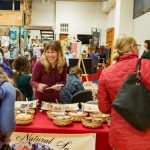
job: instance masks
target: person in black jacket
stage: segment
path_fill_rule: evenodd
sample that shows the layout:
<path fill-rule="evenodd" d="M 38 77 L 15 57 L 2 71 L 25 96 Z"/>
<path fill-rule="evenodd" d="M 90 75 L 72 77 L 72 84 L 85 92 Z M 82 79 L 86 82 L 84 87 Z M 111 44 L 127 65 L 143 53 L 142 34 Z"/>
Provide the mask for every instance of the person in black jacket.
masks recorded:
<path fill-rule="evenodd" d="M 145 48 L 143 53 L 141 57 L 146 59 L 150 59 L 150 40 L 145 40 L 144 43 L 144 48 Z"/>

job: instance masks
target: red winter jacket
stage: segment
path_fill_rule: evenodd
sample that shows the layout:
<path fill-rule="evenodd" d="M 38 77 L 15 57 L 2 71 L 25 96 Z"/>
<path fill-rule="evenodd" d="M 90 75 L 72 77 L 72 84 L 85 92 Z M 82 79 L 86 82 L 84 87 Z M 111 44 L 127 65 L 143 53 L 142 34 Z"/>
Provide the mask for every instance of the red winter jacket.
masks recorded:
<path fill-rule="evenodd" d="M 98 86 L 98 105 L 101 112 L 106 113 L 111 113 L 112 117 L 111 121 L 111 125 L 109 137 L 110 145 L 114 148 L 121 150 L 150 150 L 150 128 L 143 132 L 141 132 L 135 129 L 114 110 L 111 106 L 112 103 L 120 87 L 127 75 L 133 73 L 138 59 L 136 55 L 132 54 L 125 55 L 121 56 L 116 63 L 107 68 L 103 70 L 100 76 Z M 141 73 L 142 81 L 148 89 L 150 92 L 150 60 L 142 59 L 141 68 Z"/>

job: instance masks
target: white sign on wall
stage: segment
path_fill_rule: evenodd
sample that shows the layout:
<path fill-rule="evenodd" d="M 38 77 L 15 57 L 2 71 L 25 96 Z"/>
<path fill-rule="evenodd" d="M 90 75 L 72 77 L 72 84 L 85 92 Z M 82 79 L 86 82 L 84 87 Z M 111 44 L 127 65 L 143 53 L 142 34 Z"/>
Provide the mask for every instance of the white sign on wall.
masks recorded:
<path fill-rule="evenodd" d="M 11 141 L 10 144 L 12 148 L 12 150 L 95 150 L 95 145 L 96 135 L 95 133 L 79 134 L 54 134 L 48 133 L 50 134 L 40 133 L 28 133 L 18 132 L 14 132 L 11 137 Z"/>

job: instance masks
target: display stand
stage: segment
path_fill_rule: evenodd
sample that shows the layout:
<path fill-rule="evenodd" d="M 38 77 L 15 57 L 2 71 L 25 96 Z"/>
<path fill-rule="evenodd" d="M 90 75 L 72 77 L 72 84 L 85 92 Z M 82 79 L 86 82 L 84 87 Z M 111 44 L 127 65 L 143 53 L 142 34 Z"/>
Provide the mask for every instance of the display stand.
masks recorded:
<path fill-rule="evenodd" d="M 90 84 L 88 85 L 92 87 L 92 85 L 90 81 L 89 83 L 88 75 L 86 71 L 85 65 L 83 60 L 84 56 L 84 54 L 80 54 L 80 55 L 77 66 L 80 68 L 81 64 L 82 63 L 84 74 L 86 78 L 86 81 Z M 95 94 L 93 88 L 91 88 L 94 102 L 96 98 L 95 99 Z"/>
<path fill-rule="evenodd" d="M 85 65 L 83 59 L 83 54 L 80 54 L 79 60 L 78 61 L 78 65 L 77 65 L 80 69 L 81 65 L 82 62 L 84 74 L 86 78 L 86 81 L 90 82 L 89 81 L 86 70 Z"/>

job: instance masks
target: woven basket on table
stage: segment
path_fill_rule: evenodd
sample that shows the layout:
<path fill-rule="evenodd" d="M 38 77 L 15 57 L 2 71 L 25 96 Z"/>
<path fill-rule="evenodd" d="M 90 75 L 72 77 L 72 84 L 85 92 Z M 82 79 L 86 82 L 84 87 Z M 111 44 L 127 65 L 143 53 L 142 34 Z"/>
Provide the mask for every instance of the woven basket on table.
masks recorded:
<path fill-rule="evenodd" d="M 88 115 L 88 113 L 84 112 L 70 112 L 67 114 L 73 118 L 71 119 L 75 122 L 79 122 L 82 121 L 83 117 L 89 116 Z"/>
<path fill-rule="evenodd" d="M 72 121 L 71 117 L 67 116 L 66 118 L 63 116 L 56 116 L 58 117 L 54 117 L 53 120 L 54 123 L 59 126 L 67 126 L 72 124 L 73 123 L 73 119 Z"/>
<path fill-rule="evenodd" d="M 89 113 L 89 116 L 94 118 L 101 117 L 101 113 Z"/>
<path fill-rule="evenodd" d="M 48 118 L 52 120 L 53 118 L 55 116 L 49 113 L 47 113 Z"/>
<path fill-rule="evenodd" d="M 31 120 L 16 120 L 16 124 L 19 125 L 26 125 L 31 124 L 33 119 L 29 119 Z"/>
<path fill-rule="evenodd" d="M 97 128 L 101 127 L 102 123 L 100 120 L 90 120 L 90 121 L 85 118 L 83 120 L 82 118 L 82 123 L 85 127 L 92 128 Z M 89 117 L 88 116 L 88 118 L 89 118 Z"/>
<path fill-rule="evenodd" d="M 25 113 L 25 110 L 16 109 L 15 112 L 14 110 L 15 115 L 22 113 Z M 28 109 L 27 112 L 27 114 L 31 114 L 33 116 L 35 114 L 35 110 L 33 109 Z"/>
<path fill-rule="evenodd" d="M 103 123 L 107 122 L 108 119 L 110 119 L 110 114 L 106 114 L 98 113 L 90 113 L 90 115 L 89 113 L 90 117 L 95 118 L 100 118 L 101 119 Z"/>
<path fill-rule="evenodd" d="M 47 111 L 47 115 L 49 119 L 53 120 L 53 118 L 59 116 L 63 116 L 65 114 L 66 115 L 68 113 L 64 112 L 57 112 Z"/>
<path fill-rule="evenodd" d="M 16 116 L 16 124 L 19 125 L 26 125 L 31 124 L 33 120 L 33 116 L 28 114 L 19 114 L 17 115 Z"/>

